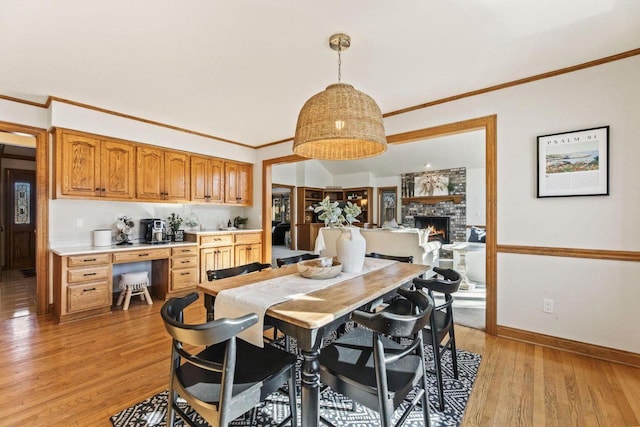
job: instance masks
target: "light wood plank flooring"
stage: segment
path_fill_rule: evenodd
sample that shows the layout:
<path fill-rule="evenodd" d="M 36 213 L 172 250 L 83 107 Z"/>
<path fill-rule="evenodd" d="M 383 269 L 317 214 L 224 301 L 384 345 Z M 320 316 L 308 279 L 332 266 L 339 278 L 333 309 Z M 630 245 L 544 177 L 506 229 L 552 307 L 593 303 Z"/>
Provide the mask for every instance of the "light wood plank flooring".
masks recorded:
<path fill-rule="evenodd" d="M 150 306 L 135 299 L 128 312 L 114 307 L 114 313 L 58 326 L 52 318 L 28 316 L 0 321 L 0 333 L 4 347 L 0 357 L 0 426 L 110 426 L 109 416 L 167 387 L 168 365 L 170 342 L 159 315 L 161 300 Z M 480 370 L 462 426 L 640 426 L 640 369 L 618 365 L 554 350 L 485 335 L 482 331 L 461 327 L 456 327 L 459 347 L 484 355 Z M 198 322 L 205 319 L 201 299 L 187 310 L 187 321 Z"/>
<path fill-rule="evenodd" d="M 13 270 L 11 271 L 4 271 L 0 272 L 1 277 L 0 284 L 0 321 L 17 317 L 32 315 L 36 314 L 36 276 L 25 278 L 20 270 Z"/>

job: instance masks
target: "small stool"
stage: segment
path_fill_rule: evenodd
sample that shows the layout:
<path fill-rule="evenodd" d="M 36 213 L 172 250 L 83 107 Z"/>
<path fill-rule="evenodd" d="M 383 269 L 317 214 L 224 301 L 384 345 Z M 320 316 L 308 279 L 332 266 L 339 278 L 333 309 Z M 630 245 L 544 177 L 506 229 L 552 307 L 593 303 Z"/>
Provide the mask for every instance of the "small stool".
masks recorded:
<path fill-rule="evenodd" d="M 149 305 L 153 304 L 151 297 L 148 291 L 149 282 L 148 271 L 144 271 L 142 272 L 134 272 L 121 274 L 119 285 L 121 292 L 117 302 L 118 307 L 124 301 L 123 310 L 128 310 L 131 298 L 134 295 L 140 295 L 141 300 L 146 300 Z"/>

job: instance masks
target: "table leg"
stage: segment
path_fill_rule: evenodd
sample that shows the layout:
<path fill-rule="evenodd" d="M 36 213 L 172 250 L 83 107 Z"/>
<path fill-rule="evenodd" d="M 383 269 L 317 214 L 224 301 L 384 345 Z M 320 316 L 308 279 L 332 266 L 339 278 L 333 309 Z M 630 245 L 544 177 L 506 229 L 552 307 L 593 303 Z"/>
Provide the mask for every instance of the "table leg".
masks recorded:
<path fill-rule="evenodd" d="M 303 361 L 301 376 L 302 395 L 301 399 L 302 419 L 302 427 L 317 427 L 319 424 L 319 402 L 320 398 L 319 394 L 320 388 L 319 361 L 318 363 L 319 350 L 301 350 Z"/>
<path fill-rule="evenodd" d="M 207 321 L 211 321 L 214 320 L 214 299 L 212 296 L 205 293 L 204 296 L 204 304 L 207 311 L 207 313 L 206 317 Z"/>

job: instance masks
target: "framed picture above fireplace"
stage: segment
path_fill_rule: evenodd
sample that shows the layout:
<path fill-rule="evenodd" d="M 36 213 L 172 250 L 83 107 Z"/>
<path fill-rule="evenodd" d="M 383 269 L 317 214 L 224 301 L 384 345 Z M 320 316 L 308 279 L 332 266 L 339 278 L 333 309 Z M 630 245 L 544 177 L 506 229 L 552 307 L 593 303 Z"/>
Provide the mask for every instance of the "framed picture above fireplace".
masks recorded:
<path fill-rule="evenodd" d="M 537 137 L 537 198 L 554 197 L 600 195 L 609 195 L 609 147 L 609 126 L 545 135 Z"/>

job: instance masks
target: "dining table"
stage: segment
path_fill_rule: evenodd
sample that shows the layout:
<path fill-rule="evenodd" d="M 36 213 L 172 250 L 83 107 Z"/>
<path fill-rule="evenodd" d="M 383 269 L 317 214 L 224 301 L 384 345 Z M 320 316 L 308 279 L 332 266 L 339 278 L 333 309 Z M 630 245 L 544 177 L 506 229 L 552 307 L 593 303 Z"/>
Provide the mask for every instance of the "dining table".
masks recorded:
<path fill-rule="evenodd" d="M 319 280 L 300 277 L 296 264 L 213 281 L 200 282 L 197 289 L 204 293 L 208 321 L 215 318 L 215 299 L 222 292 L 231 290 L 240 292 L 266 286 L 278 287 L 281 282 L 292 282 L 294 288 L 283 301 L 264 308 L 264 321 L 287 335 L 296 339 L 299 352 L 302 357 L 301 380 L 301 419 L 303 427 L 315 427 L 319 425 L 320 413 L 320 369 L 318 360 L 324 340 L 342 325 L 349 321 L 352 312 L 395 291 L 400 286 L 425 273 L 431 266 L 366 258 L 364 272 L 354 274 L 341 273 L 337 278 Z M 310 284 L 314 290 L 304 290 Z M 295 283 L 299 283 L 300 291 L 296 288 Z"/>

